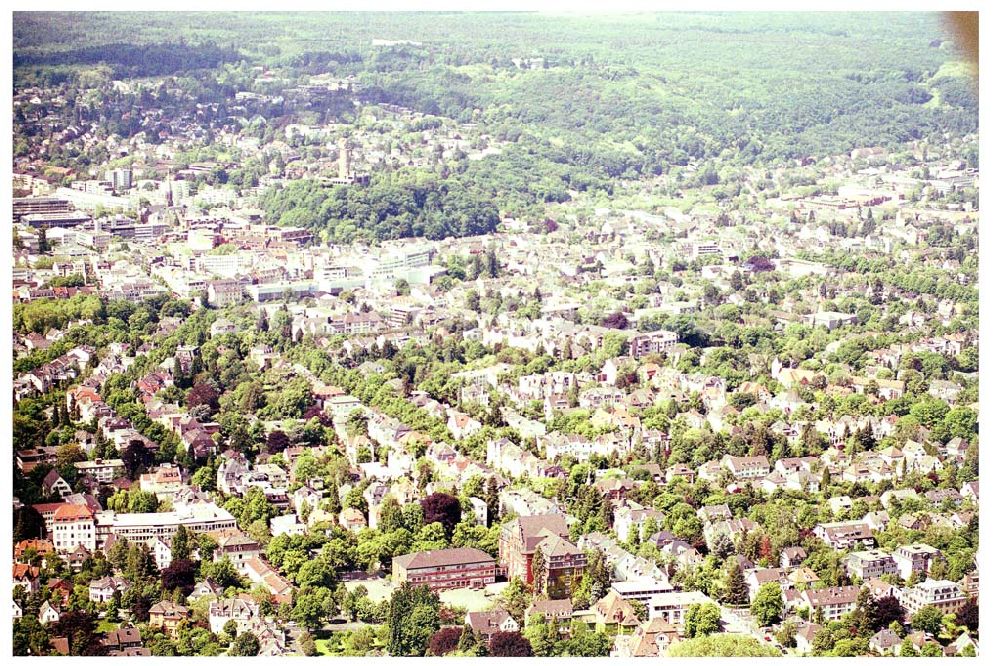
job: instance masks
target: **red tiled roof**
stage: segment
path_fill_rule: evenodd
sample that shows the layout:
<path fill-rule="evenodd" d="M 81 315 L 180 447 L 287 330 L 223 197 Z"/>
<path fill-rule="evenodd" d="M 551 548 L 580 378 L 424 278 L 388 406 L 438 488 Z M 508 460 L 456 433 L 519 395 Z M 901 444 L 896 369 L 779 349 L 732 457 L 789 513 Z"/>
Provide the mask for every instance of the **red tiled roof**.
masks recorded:
<path fill-rule="evenodd" d="M 84 519 L 89 520 L 93 520 L 93 513 L 89 507 L 85 505 L 64 504 L 55 511 L 54 521 L 72 521 Z"/>
<path fill-rule="evenodd" d="M 15 563 L 13 566 L 13 578 L 16 580 L 26 578 L 36 578 L 39 574 L 39 568 L 31 566 L 27 564 Z"/>
<path fill-rule="evenodd" d="M 46 513 L 53 513 L 66 504 L 63 502 L 56 502 L 52 503 L 46 503 L 36 504 L 32 505 L 35 510 L 44 515 Z"/>

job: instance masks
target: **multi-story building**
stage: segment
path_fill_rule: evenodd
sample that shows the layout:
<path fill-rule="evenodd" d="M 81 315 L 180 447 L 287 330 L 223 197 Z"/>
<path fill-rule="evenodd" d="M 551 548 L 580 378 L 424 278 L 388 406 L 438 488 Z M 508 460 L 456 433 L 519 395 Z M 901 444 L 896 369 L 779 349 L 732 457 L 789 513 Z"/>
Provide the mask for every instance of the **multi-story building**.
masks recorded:
<path fill-rule="evenodd" d="M 23 587 L 27 593 L 32 594 L 38 591 L 40 584 L 40 569 L 31 565 L 22 563 L 14 563 L 12 569 L 13 587 Z"/>
<path fill-rule="evenodd" d="M 264 586 L 271 594 L 272 602 L 277 604 L 284 603 L 291 603 L 294 586 L 284 578 L 264 559 L 257 557 L 248 561 L 246 566 L 247 576 L 252 583 L 258 583 Z"/>
<path fill-rule="evenodd" d="M 979 591 L 979 579 L 980 577 L 978 568 L 977 568 L 964 576 L 961 582 L 963 590 L 968 596 L 969 598 L 978 603 Z"/>
<path fill-rule="evenodd" d="M 201 533 L 236 528 L 236 520 L 228 511 L 211 503 L 187 505 L 170 512 L 156 513 L 134 513 L 112 514 L 108 520 L 109 532 L 118 538 L 138 543 L 145 542 L 157 537 L 171 541 L 179 526 L 183 524 L 189 532 Z"/>
<path fill-rule="evenodd" d="M 870 551 L 860 551 L 849 553 L 846 558 L 845 564 L 848 575 L 855 576 L 862 581 L 872 578 L 877 578 L 885 574 L 898 574 L 898 567 L 892 555 L 880 550 L 872 550 Z"/>
<path fill-rule="evenodd" d="M 225 625 L 231 620 L 236 624 L 237 634 L 245 632 L 250 624 L 260 615 L 260 607 L 255 601 L 237 598 L 230 599 L 220 599 L 210 602 L 208 612 L 211 631 L 216 634 L 222 633 Z"/>
<path fill-rule="evenodd" d="M 824 621 L 834 621 L 839 620 L 855 609 L 861 586 L 844 586 L 842 587 L 832 587 L 806 590 L 802 593 L 811 614 L 818 610 L 822 612 Z"/>
<path fill-rule="evenodd" d="M 532 561 L 536 547 L 545 537 L 553 534 L 564 539 L 568 538 L 569 533 L 565 518 L 562 514 L 546 514 L 544 515 L 522 516 L 505 524 L 501 530 L 499 541 L 499 566 L 509 579 L 519 578 L 529 584 L 533 583 Z"/>
<path fill-rule="evenodd" d="M 630 342 L 630 355 L 635 358 L 639 358 L 648 354 L 665 352 L 678 342 L 678 334 L 672 331 L 661 330 L 656 332 L 645 334 L 636 335 Z"/>
<path fill-rule="evenodd" d="M 208 283 L 207 296 L 209 303 L 217 307 L 224 307 L 241 302 L 243 297 L 242 287 L 236 280 L 230 279 L 212 281 Z"/>
<path fill-rule="evenodd" d="M 558 506 L 552 501 L 526 488 L 505 488 L 498 494 L 502 514 L 508 512 L 522 516 L 529 516 L 549 514 L 553 515 L 561 513 Z"/>
<path fill-rule="evenodd" d="M 171 463 L 165 463 L 144 474 L 140 475 L 139 486 L 142 491 L 155 494 L 160 501 L 167 500 L 173 497 L 175 493 L 184 487 L 180 467 Z"/>
<path fill-rule="evenodd" d="M 162 629 L 164 633 L 172 638 L 176 638 L 179 626 L 184 621 L 188 618 L 189 610 L 185 607 L 169 601 L 161 601 L 151 607 L 149 611 L 149 626 Z"/>
<path fill-rule="evenodd" d="M 717 242 L 711 241 L 704 241 L 700 242 L 691 243 L 690 249 L 692 258 L 695 259 L 702 256 L 716 254 L 721 254 L 722 251 Z"/>
<path fill-rule="evenodd" d="M 119 459 L 99 459 L 73 463 L 79 473 L 90 478 L 98 483 L 107 484 L 124 475 L 125 469 L 123 460 Z"/>
<path fill-rule="evenodd" d="M 151 656 L 150 649 L 142 647 L 142 638 L 138 628 L 134 627 L 122 627 L 106 633 L 104 638 L 101 643 L 108 648 L 107 656 L 111 657 L 120 656 Z"/>
<path fill-rule="evenodd" d="M 637 527 L 641 532 L 647 521 L 651 520 L 657 523 L 661 522 L 665 517 L 663 513 L 655 509 L 639 506 L 629 506 L 635 503 L 630 503 L 615 510 L 613 514 L 613 524 L 616 535 L 620 541 L 624 542 L 628 540 L 630 531 L 633 526 Z"/>
<path fill-rule="evenodd" d="M 25 197 L 25 198 L 13 198 L 13 221 L 16 223 L 22 220 L 23 217 L 34 214 L 61 214 L 70 212 L 73 209 L 68 200 L 52 197 Z"/>
<path fill-rule="evenodd" d="M 381 317 L 374 313 L 363 313 L 359 314 L 348 314 L 341 317 L 332 318 L 329 324 L 329 329 L 332 334 L 363 334 L 374 333 L 382 331 L 385 327 Z"/>
<path fill-rule="evenodd" d="M 473 629 L 476 633 L 481 635 L 487 640 L 494 634 L 498 632 L 509 632 L 518 631 L 520 624 L 505 610 L 501 608 L 488 611 L 469 611 L 465 618 L 465 623 Z"/>
<path fill-rule="evenodd" d="M 88 589 L 88 597 L 90 601 L 98 603 L 105 603 L 110 600 L 116 591 L 123 591 L 129 587 L 129 583 L 123 578 L 107 576 L 90 582 Z"/>
<path fill-rule="evenodd" d="M 132 239 L 138 242 L 147 243 L 154 241 L 170 231 L 170 226 L 160 222 L 149 222 L 144 224 L 127 217 L 117 217 L 94 221 L 97 232 L 105 232 L 116 238 Z"/>
<path fill-rule="evenodd" d="M 242 534 L 234 534 L 220 539 L 218 547 L 213 554 L 214 562 L 228 557 L 241 575 L 247 575 L 250 561 L 260 556 L 263 552 L 261 545 L 256 541 Z"/>
<path fill-rule="evenodd" d="M 543 581 L 537 581 L 532 574 L 532 580 L 536 587 L 546 593 L 549 598 L 560 599 L 570 596 L 581 579 L 587 566 L 587 555 L 566 538 L 553 534 L 547 534 L 536 546 L 536 556 L 543 558 L 536 568 L 534 561 L 532 567 L 544 576 Z"/>
<path fill-rule="evenodd" d="M 940 556 L 940 551 L 926 544 L 917 543 L 899 547 L 891 554 L 897 564 L 899 576 L 905 580 L 910 578 L 915 572 L 929 572 L 932 563 L 935 558 Z"/>
<path fill-rule="evenodd" d="M 58 552 L 65 553 L 71 552 L 82 546 L 89 552 L 93 552 L 96 548 L 96 530 L 94 514 L 87 505 L 64 504 L 54 512 L 52 527 L 52 538 L 54 547 Z"/>
<path fill-rule="evenodd" d="M 125 191 L 132 188 L 132 171 L 130 167 L 125 167 L 105 171 L 104 180 L 110 183 L 113 189 L 118 192 Z"/>
<path fill-rule="evenodd" d="M 63 228 L 74 227 L 85 224 L 90 222 L 92 218 L 88 214 L 77 211 L 69 211 L 65 212 L 43 213 L 35 213 L 26 215 L 22 218 L 24 223 L 34 228 Z"/>
<path fill-rule="evenodd" d="M 868 524 L 861 521 L 846 521 L 842 522 L 820 523 L 814 529 L 814 534 L 826 543 L 838 550 L 849 550 L 859 545 L 870 548 L 874 545 L 874 537 Z"/>
<path fill-rule="evenodd" d="M 648 602 L 648 615 L 650 619 L 659 618 L 665 619 L 668 623 L 682 628 L 685 624 L 685 616 L 688 609 L 695 604 L 716 603 L 699 590 L 690 592 L 670 592 L 653 595 Z"/>
<path fill-rule="evenodd" d="M 496 570 L 496 560 L 485 552 L 474 548 L 452 548 L 442 550 L 413 553 L 395 557 L 392 563 L 392 576 L 394 583 L 399 584 L 406 582 L 416 585 L 426 585 L 435 590 L 441 590 L 459 588 L 480 588 L 495 582 Z"/>
<path fill-rule="evenodd" d="M 900 603 L 910 616 L 926 606 L 933 606 L 939 609 L 944 614 L 955 613 L 965 605 L 967 598 L 959 584 L 951 581 L 928 579 L 902 591 Z"/>
<path fill-rule="evenodd" d="M 725 455 L 720 462 L 723 468 L 730 470 L 737 479 L 748 479 L 765 477 L 770 471 L 770 464 L 766 456 L 756 456 L 740 457 Z"/>

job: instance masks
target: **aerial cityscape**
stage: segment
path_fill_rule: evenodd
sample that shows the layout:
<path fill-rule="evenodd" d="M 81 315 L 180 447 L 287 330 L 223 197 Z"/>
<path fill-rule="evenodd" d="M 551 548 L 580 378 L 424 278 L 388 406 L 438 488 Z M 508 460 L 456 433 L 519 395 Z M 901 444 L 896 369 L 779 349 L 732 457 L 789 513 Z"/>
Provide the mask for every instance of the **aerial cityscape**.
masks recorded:
<path fill-rule="evenodd" d="M 13 654 L 17 656 L 445 656 L 500 657 L 833 656 L 977 656 L 979 652 L 979 66 L 946 16 L 938 13 L 494 13 L 14 12 L 13 17 L 13 458 Z"/>

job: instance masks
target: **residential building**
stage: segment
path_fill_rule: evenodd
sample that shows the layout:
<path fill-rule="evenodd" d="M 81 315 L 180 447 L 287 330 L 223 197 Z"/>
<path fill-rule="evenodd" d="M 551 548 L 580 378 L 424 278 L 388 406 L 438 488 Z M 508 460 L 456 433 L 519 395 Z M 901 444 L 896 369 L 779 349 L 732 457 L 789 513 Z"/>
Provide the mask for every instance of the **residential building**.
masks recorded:
<path fill-rule="evenodd" d="M 859 546 L 870 548 L 874 545 L 874 537 L 868 524 L 861 521 L 846 521 L 842 522 L 820 523 L 814 529 L 814 534 L 836 550 L 849 550 Z"/>
<path fill-rule="evenodd" d="M 188 619 L 189 613 L 188 608 L 169 601 L 160 601 L 153 605 L 149 611 L 149 626 L 160 629 L 172 639 L 176 639 L 180 624 Z"/>
<path fill-rule="evenodd" d="M 901 591 L 900 602 L 909 615 L 915 614 L 922 608 L 926 606 L 933 606 L 939 609 L 944 614 L 955 613 L 965 605 L 967 598 L 959 584 L 951 581 L 929 579 Z"/>
<path fill-rule="evenodd" d="M 870 551 L 858 551 L 849 553 L 845 559 L 845 565 L 848 574 L 863 581 L 873 578 L 877 578 L 885 574 L 898 574 L 898 567 L 894 558 L 889 554 L 881 550 L 872 550 Z"/>
<path fill-rule="evenodd" d="M 236 625 L 238 635 L 247 631 L 254 620 L 260 616 L 260 609 L 258 604 L 252 599 L 237 598 L 219 599 L 210 602 L 208 610 L 209 623 L 211 631 L 216 634 L 221 634 L 226 624 L 232 620 Z"/>
<path fill-rule="evenodd" d="M 481 635 L 488 640 L 494 633 L 519 631 L 519 625 L 507 611 L 502 609 L 488 611 L 468 612 L 465 618 L 465 624 L 472 628 L 474 632 Z"/>
<path fill-rule="evenodd" d="M 899 576 L 907 581 L 914 573 L 921 572 L 925 573 L 929 572 L 933 560 L 940 556 L 940 551 L 926 544 L 917 543 L 898 547 L 892 555 L 897 564 Z"/>
<path fill-rule="evenodd" d="M 657 594 L 650 598 L 648 602 L 648 615 L 650 619 L 661 618 L 665 619 L 668 623 L 683 629 L 687 610 L 693 605 L 710 603 L 715 604 L 709 597 L 700 591 L 686 592 L 679 591 Z"/>
<path fill-rule="evenodd" d="M 834 621 L 842 619 L 855 609 L 860 586 L 843 586 L 804 590 L 803 596 L 812 616 L 817 610 L 821 612 L 825 621 Z"/>
<path fill-rule="evenodd" d="M 125 472 L 124 462 L 120 459 L 98 459 L 74 463 L 74 465 L 81 475 L 85 476 L 100 484 L 109 484 L 117 478 L 124 476 Z"/>

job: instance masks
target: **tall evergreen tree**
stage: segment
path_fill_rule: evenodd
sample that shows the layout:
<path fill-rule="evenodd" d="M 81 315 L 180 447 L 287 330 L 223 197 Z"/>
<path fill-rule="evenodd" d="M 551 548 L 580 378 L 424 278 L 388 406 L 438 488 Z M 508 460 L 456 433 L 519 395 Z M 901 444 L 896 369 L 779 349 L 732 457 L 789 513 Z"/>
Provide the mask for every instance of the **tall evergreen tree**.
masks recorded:
<path fill-rule="evenodd" d="M 499 265 L 495 249 L 491 247 L 487 250 L 486 261 L 486 270 L 489 277 L 494 278 L 498 277 L 499 273 Z"/>
<path fill-rule="evenodd" d="M 495 477 L 491 476 L 488 480 L 486 486 L 486 495 L 485 499 L 487 512 L 487 527 L 491 527 L 499 517 L 499 497 L 497 481 Z"/>
<path fill-rule="evenodd" d="M 184 560 L 189 559 L 191 550 L 190 548 L 188 531 L 184 525 L 180 525 L 172 541 L 171 548 L 173 561 Z"/>

